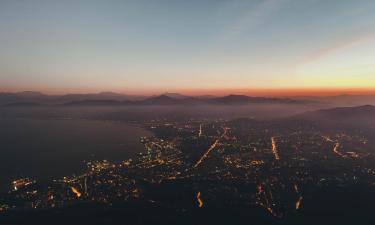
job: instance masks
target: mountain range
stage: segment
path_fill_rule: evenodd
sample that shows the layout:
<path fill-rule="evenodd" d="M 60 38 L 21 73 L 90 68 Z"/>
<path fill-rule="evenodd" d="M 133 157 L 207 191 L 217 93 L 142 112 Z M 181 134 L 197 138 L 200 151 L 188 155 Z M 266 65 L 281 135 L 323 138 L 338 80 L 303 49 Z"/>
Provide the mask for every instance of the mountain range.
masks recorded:
<path fill-rule="evenodd" d="M 137 105 L 175 105 L 198 104 L 210 104 L 233 105 L 237 105 L 255 103 L 268 103 L 291 104 L 297 104 L 306 103 L 309 101 L 301 100 L 295 100 L 287 98 L 253 97 L 242 95 L 228 95 L 223 97 L 207 96 L 198 96 L 194 97 L 182 95 L 177 93 L 166 93 L 161 95 L 148 97 L 142 96 L 134 96 L 121 94 L 110 92 L 105 92 L 90 94 L 78 94 L 56 95 L 48 95 L 38 92 L 29 92 L 7 93 L 0 93 L 0 105 L 7 106 L 24 106 L 47 105 L 81 106 L 104 106 Z"/>

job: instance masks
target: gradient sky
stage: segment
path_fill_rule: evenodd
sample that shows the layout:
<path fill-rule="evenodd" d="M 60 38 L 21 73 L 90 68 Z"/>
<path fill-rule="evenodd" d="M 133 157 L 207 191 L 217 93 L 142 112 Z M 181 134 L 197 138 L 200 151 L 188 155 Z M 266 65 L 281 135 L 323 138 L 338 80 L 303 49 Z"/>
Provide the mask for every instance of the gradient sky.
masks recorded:
<path fill-rule="evenodd" d="M 146 93 L 170 91 L 190 92 L 197 91 L 243 90 L 296 89 L 369 90 L 375 86 L 375 0 L 259 0 L 229 1 L 181 0 L 167 1 L 151 0 L 147 1 L 95 0 L 80 1 L 76 0 L 52 1 L 0 0 L 0 91 L 38 90 L 52 93 L 67 92 L 115 91 L 126 93 Z"/>

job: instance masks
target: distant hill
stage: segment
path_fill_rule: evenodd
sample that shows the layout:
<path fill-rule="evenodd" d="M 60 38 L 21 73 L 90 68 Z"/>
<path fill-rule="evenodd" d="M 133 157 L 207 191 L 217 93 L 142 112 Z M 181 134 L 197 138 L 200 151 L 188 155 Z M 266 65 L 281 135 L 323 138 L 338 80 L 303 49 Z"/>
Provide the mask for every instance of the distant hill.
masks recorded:
<path fill-rule="evenodd" d="M 143 101 L 138 102 L 138 104 L 155 105 L 178 105 L 191 104 L 195 104 L 204 103 L 204 101 L 202 101 L 196 98 L 192 97 L 178 98 L 171 97 L 166 95 L 159 95 L 161 96 L 152 97 L 147 99 Z"/>
<path fill-rule="evenodd" d="M 29 103 L 41 103 L 48 102 L 51 98 L 50 96 L 42 94 L 43 93 L 30 91 L 24 91 L 26 92 L 8 93 L 4 92 L 0 93 L 0 105 L 5 105 L 9 104 L 22 103 L 28 102 Z"/>
<path fill-rule="evenodd" d="M 142 100 L 146 98 L 147 97 L 141 96 L 137 96 L 127 95 L 111 92 L 101 92 L 99 93 L 78 94 L 70 94 L 59 96 L 56 97 L 56 101 L 61 102 L 59 103 L 64 103 L 76 101 L 95 100 L 108 100 L 119 101 L 123 101 L 128 100 L 126 101 Z"/>
<path fill-rule="evenodd" d="M 126 105 L 130 104 L 130 101 L 126 101 L 108 100 L 84 100 L 80 101 L 76 101 L 65 103 L 64 106 L 117 106 Z"/>
<path fill-rule="evenodd" d="M 239 104 L 258 103 L 301 103 L 304 101 L 298 101 L 290 99 L 284 98 L 275 98 L 257 97 L 253 97 L 242 95 L 229 95 L 227 96 L 209 99 L 207 102 L 217 104 Z"/>
<path fill-rule="evenodd" d="M 34 91 L 22 91 L 24 92 L 20 92 L 16 93 L 17 95 L 27 97 L 44 97 L 45 95 L 43 93 Z"/>
<path fill-rule="evenodd" d="M 178 99 L 186 99 L 191 97 L 189 96 L 184 95 L 177 93 L 165 93 L 161 95 L 166 96 L 167 96 L 171 98 Z"/>
<path fill-rule="evenodd" d="M 148 98 L 144 100 L 135 101 L 131 101 L 115 102 L 109 100 L 105 101 L 101 100 L 85 100 L 66 103 L 69 105 L 116 105 L 178 105 L 195 105 L 199 104 L 214 105 L 237 105 L 257 103 L 260 104 L 264 103 L 283 104 L 297 104 L 306 103 L 303 101 L 299 101 L 288 99 L 270 98 L 256 97 L 252 97 L 241 95 L 230 95 L 222 97 L 219 97 L 204 99 L 193 97 L 184 96 L 182 99 L 181 96 L 177 96 L 177 98 L 166 95 L 160 95 Z"/>
<path fill-rule="evenodd" d="M 25 103 L 33 103 L 41 105 L 57 105 L 61 104 L 64 105 L 70 103 L 79 104 L 82 100 L 82 104 L 95 104 L 95 101 L 99 101 L 96 105 L 99 105 L 100 101 L 103 101 L 101 104 L 107 104 L 104 100 L 111 101 L 137 101 L 146 99 L 148 97 L 141 96 L 137 96 L 127 95 L 111 92 L 90 93 L 84 94 L 77 94 L 55 95 L 47 95 L 39 92 L 29 91 L 19 92 L 14 93 L 4 92 L 0 92 L 0 106 L 14 105 Z M 89 100 L 94 102 L 84 102 Z"/>
<path fill-rule="evenodd" d="M 340 107 L 336 108 L 326 109 L 310 112 L 303 113 L 298 115 L 293 118 L 295 119 L 313 121 L 336 122 L 342 123 L 361 124 L 375 124 L 375 106 L 369 105 L 363 105 L 365 106 L 349 107 Z"/>
<path fill-rule="evenodd" d="M 152 97 L 142 101 L 138 102 L 138 103 L 145 104 L 153 104 L 157 105 L 162 104 L 162 105 L 167 104 L 176 104 L 180 102 L 182 100 L 180 99 L 172 98 L 172 97 L 165 95 L 162 95 L 158 96 Z"/>
<path fill-rule="evenodd" d="M 198 104 L 221 105 L 232 105 L 251 104 L 256 103 L 261 104 L 265 103 L 276 104 L 297 104 L 308 103 L 307 101 L 301 100 L 295 100 L 287 98 L 252 97 L 243 95 L 230 95 L 222 97 L 206 96 L 199 96 L 195 97 L 187 96 L 176 93 L 167 93 L 162 95 L 149 97 L 139 96 L 133 96 L 110 92 L 93 93 L 85 94 L 48 95 L 37 92 L 31 92 L 10 93 L 0 93 L 0 105 L 7 106 L 22 104 L 26 106 L 24 103 L 43 105 L 53 105 L 74 106 L 78 106 L 82 105 L 87 106 L 94 105 L 92 106 L 107 105 L 113 106 L 116 105 L 181 105 Z"/>

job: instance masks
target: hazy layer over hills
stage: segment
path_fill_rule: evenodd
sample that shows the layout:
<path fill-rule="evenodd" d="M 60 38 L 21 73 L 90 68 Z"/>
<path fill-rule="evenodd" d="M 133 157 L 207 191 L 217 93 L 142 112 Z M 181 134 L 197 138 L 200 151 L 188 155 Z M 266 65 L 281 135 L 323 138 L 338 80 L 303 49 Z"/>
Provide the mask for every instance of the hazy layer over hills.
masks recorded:
<path fill-rule="evenodd" d="M 5 92 L 0 92 L 0 106 L 20 106 L 51 105 L 63 105 L 88 106 L 92 105 L 97 106 L 101 105 L 105 106 L 136 105 L 178 105 L 201 104 L 237 105 L 255 103 L 307 104 L 318 104 L 325 105 L 325 108 L 333 107 L 369 105 L 375 105 L 375 95 L 349 95 L 327 96 L 320 97 L 308 96 L 282 97 L 254 97 L 243 95 L 214 96 L 210 95 L 196 96 L 189 96 L 177 93 L 165 93 L 161 95 L 147 96 L 141 96 L 129 95 L 111 92 L 107 92 L 80 94 L 48 95 L 39 92 L 29 91 L 15 93 Z"/>
<path fill-rule="evenodd" d="M 336 123 L 347 124 L 347 123 L 355 125 L 362 125 L 366 124 L 370 125 L 375 124 L 375 106 L 369 105 L 362 105 L 364 106 L 350 107 L 341 107 L 326 109 L 303 113 L 294 118 L 298 119 L 317 122 L 321 121 L 325 123 Z"/>
<path fill-rule="evenodd" d="M 149 97 L 124 95 L 110 92 L 105 92 L 94 94 L 70 94 L 58 96 L 56 95 L 47 95 L 37 92 L 21 92 L 17 93 L 0 93 L 0 105 L 17 106 L 17 105 L 26 106 L 30 106 L 35 104 L 42 105 L 90 105 L 174 105 L 197 104 L 237 104 L 260 103 L 278 103 L 287 104 L 294 103 L 299 104 L 308 102 L 304 100 L 295 100 L 287 98 L 252 97 L 243 95 L 230 95 L 222 97 L 214 97 L 202 96 L 192 97 L 174 93 L 167 93 L 162 95 Z"/>

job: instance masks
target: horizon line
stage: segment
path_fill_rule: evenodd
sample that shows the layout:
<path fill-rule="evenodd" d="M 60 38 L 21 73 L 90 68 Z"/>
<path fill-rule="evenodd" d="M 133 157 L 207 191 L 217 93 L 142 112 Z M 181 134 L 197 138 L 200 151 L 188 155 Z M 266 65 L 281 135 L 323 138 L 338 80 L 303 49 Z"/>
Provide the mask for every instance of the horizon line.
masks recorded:
<path fill-rule="evenodd" d="M 11 93 L 34 92 L 38 92 L 47 95 L 57 95 L 80 94 L 88 94 L 111 93 L 133 96 L 151 96 L 167 94 L 177 94 L 189 96 L 199 96 L 210 95 L 215 96 L 238 95 L 256 96 L 279 97 L 321 96 L 359 95 L 375 95 L 375 87 L 350 87 L 346 88 L 334 87 L 331 88 L 327 87 L 311 87 L 309 88 L 238 88 L 204 89 L 167 89 L 163 90 L 157 89 L 148 89 L 147 91 L 143 90 L 129 89 L 125 91 L 118 89 L 114 89 L 110 90 L 106 89 L 72 89 L 64 91 L 54 89 L 54 91 L 42 88 L 40 89 L 28 88 L 11 90 L 13 89 L 8 89 L 0 88 L 0 93 Z"/>

